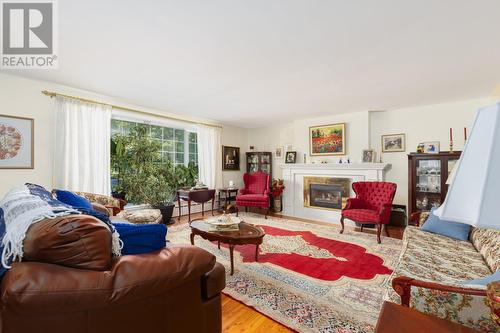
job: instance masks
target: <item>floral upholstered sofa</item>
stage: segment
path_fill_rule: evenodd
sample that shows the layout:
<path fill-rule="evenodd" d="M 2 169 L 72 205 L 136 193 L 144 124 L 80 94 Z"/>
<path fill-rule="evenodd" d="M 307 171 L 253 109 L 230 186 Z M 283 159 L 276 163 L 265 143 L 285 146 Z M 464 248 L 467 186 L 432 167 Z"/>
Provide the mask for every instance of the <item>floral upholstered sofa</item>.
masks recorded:
<path fill-rule="evenodd" d="M 472 228 L 468 241 L 461 241 L 424 231 L 414 226 L 409 226 L 405 230 L 401 255 L 395 267 L 391 278 L 387 281 L 385 299 L 397 303 L 412 307 L 422 312 L 453 321 L 487 332 L 500 332 L 500 327 L 490 318 L 490 309 L 486 303 L 486 286 L 476 285 L 465 285 L 464 281 L 486 277 L 500 268 L 500 230 Z M 424 222 L 427 214 L 423 213 L 416 218 Z"/>

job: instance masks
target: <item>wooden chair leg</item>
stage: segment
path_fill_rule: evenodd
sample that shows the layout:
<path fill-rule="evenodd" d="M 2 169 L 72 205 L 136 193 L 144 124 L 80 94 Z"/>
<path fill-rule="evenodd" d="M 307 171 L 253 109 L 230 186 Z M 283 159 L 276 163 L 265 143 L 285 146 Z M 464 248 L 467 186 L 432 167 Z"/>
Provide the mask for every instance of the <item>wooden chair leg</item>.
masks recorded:
<path fill-rule="evenodd" d="M 344 232 L 344 217 L 341 217 L 340 221 L 341 225 L 340 235 L 341 234 Z"/>
<path fill-rule="evenodd" d="M 377 241 L 379 245 L 381 242 L 381 237 L 380 237 L 382 225 L 381 224 L 377 224 Z"/>
<path fill-rule="evenodd" d="M 387 224 L 384 225 L 385 232 L 387 237 L 390 237 Z"/>
<path fill-rule="evenodd" d="M 363 232 L 364 224 L 361 224 L 360 229 L 361 232 Z"/>
<path fill-rule="evenodd" d="M 245 206 L 245 212 L 248 212 L 248 206 Z"/>
<path fill-rule="evenodd" d="M 265 214 L 265 219 L 267 219 L 267 215 L 269 214 L 269 208 L 267 208 Z"/>

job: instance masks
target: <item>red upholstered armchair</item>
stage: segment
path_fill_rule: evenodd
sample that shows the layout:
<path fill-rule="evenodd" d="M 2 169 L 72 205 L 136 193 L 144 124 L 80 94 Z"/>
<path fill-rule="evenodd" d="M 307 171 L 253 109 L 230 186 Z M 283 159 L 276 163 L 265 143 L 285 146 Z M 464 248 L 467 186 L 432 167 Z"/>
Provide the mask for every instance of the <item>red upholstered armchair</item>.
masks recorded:
<path fill-rule="evenodd" d="M 243 177 L 245 188 L 240 190 L 236 198 L 236 206 L 245 206 L 245 211 L 248 211 L 248 207 L 258 207 L 266 209 L 265 217 L 267 220 L 267 215 L 269 212 L 269 204 L 270 182 L 270 176 L 263 172 L 256 172 L 254 173 L 245 173 Z"/>
<path fill-rule="evenodd" d="M 361 231 L 364 224 L 377 224 L 377 242 L 381 243 L 380 237 L 382 225 L 386 225 L 389 221 L 393 201 L 397 188 L 396 184 L 388 182 L 364 182 L 353 182 L 352 187 L 356 194 L 356 198 L 349 198 L 345 207 L 342 211 L 342 216 L 340 221 L 342 226 L 340 233 L 344 232 L 344 219 L 346 218 L 361 224 Z M 385 232 L 389 237 L 387 226 L 385 226 Z"/>

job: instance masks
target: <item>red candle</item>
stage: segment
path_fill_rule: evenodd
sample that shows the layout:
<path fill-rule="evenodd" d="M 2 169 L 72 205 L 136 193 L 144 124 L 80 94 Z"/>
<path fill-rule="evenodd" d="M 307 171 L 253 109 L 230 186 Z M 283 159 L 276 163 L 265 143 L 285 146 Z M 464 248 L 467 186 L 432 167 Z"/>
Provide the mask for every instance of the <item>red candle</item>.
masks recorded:
<path fill-rule="evenodd" d="M 453 141 L 452 132 L 452 128 L 450 128 L 450 141 Z"/>
<path fill-rule="evenodd" d="M 464 140 L 467 140 L 467 130 L 465 126 L 464 129 Z"/>

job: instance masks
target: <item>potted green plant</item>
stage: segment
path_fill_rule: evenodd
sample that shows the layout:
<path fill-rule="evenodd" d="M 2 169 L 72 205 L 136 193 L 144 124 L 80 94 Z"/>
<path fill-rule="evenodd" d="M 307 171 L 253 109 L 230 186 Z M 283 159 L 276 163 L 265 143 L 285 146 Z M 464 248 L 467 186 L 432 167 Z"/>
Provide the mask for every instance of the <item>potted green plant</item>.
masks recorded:
<path fill-rule="evenodd" d="M 138 204 L 148 204 L 152 207 L 160 210 L 162 214 L 163 223 L 170 223 L 174 207 L 174 200 L 176 189 L 175 168 L 171 165 L 166 165 L 161 162 L 161 143 L 150 138 L 147 134 L 148 126 L 139 124 L 127 135 L 117 134 L 113 139 L 116 144 L 114 160 L 112 162 L 117 163 L 120 167 L 118 179 L 118 190 L 125 193 L 126 200 L 131 203 Z"/>

